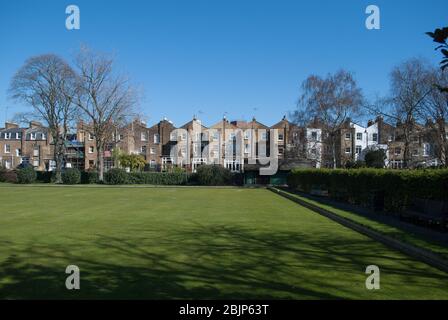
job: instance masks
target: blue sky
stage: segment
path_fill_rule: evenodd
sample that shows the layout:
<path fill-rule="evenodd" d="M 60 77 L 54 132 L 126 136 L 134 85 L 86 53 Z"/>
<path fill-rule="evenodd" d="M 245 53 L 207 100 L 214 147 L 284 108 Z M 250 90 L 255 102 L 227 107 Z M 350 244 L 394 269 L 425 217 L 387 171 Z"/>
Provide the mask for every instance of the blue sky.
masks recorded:
<path fill-rule="evenodd" d="M 284 1 L 280 0 L 212 0 L 154 1 L 44 0 L 40 1 L 0 0 L 0 123 L 26 108 L 7 99 L 7 91 L 11 77 L 28 57 L 44 53 L 56 53 L 71 61 L 80 44 L 85 44 L 96 50 L 115 53 L 118 70 L 126 73 L 146 92 L 139 108 L 150 124 L 166 117 L 181 125 L 197 114 L 207 126 L 220 120 L 225 112 L 230 119 L 250 120 L 252 116 L 269 125 L 279 121 L 284 114 L 295 108 L 301 82 L 311 73 L 322 75 L 344 68 L 353 72 L 367 97 L 387 93 L 389 72 L 393 66 L 410 57 L 423 57 L 436 64 L 441 58 L 433 49 L 435 44 L 423 33 L 448 24 L 448 0 L 389 0 L 385 1 L 343 0 Z M 69 31 L 65 28 L 65 7 L 70 4 L 78 5 L 81 12 L 81 30 Z M 364 12 L 369 3 L 377 5 L 381 11 L 381 30 L 367 30 L 364 24 L 367 16 Z"/>

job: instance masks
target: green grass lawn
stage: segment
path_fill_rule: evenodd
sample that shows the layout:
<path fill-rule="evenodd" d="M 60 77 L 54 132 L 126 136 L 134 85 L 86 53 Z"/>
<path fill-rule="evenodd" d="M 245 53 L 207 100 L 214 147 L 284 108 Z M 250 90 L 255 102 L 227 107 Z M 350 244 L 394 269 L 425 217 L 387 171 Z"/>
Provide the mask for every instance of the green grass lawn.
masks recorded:
<path fill-rule="evenodd" d="M 205 299 L 228 298 L 332 299 L 337 298 L 362 299 L 448 299 L 448 275 L 386 247 L 265 189 L 165 188 L 43 187 L 26 187 L 2 185 L 0 189 L 0 298 L 201 298 Z M 379 265 L 381 272 L 381 290 L 370 291 L 365 288 L 365 267 L 372 264 Z M 65 290 L 65 267 L 72 263 L 81 269 L 81 290 Z"/>

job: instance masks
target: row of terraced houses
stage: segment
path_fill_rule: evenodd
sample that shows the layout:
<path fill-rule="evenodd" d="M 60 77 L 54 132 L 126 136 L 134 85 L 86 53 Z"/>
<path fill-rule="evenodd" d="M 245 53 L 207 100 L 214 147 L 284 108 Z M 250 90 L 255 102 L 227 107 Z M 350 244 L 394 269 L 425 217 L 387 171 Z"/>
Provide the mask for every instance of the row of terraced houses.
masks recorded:
<path fill-rule="evenodd" d="M 262 156 L 270 156 L 272 146 L 275 146 L 280 172 L 289 170 L 293 167 L 333 167 L 333 154 L 328 142 L 329 135 L 324 126 L 317 119 L 305 126 L 299 126 L 292 123 L 284 117 L 277 123 L 271 126 L 261 123 L 254 118 L 250 121 L 230 121 L 225 118 L 211 126 L 206 126 L 195 117 L 178 128 L 171 121 L 164 119 L 149 127 L 143 121 L 135 120 L 113 133 L 104 153 L 106 170 L 114 165 L 112 152 L 116 147 L 129 154 L 139 154 L 144 157 L 150 170 L 165 171 L 174 166 L 180 166 L 194 172 L 199 165 L 212 163 L 219 164 L 237 172 L 248 172 L 257 170 L 257 160 Z M 401 168 L 403 164 L 404 142 L 400 125 L 391 125 L 379 117 L 363 126 L 348 119 L 345 124 L 338 132 L 335 145 L 337 167 L 344 167 L 347 163 L 362 159 L 370 149 L 384 149 L 387 155 L 386 166 L 392 168 Z M 30 164 L 38 170 L 50 170 L 54 168 L 52 140 L 46 127 L 37 122 L 31 122 L 27 128 L 13 123 L 6 123 L 4 128 L 0 129 L 0 162 L 6 169 L 12 169 L 25 162 Z M 97 159 L 95 140 L 86 123 L 79 122 L 75 133 L 71 134 L 66 144 L 66 167 L 74 167 L 84 170 L 95 168 Z M 434 141 L 432 126 L 415 124 L 412 134 L 410 148 L 413 166 L 437 166 L 440 162 L 437 145 Z"/>

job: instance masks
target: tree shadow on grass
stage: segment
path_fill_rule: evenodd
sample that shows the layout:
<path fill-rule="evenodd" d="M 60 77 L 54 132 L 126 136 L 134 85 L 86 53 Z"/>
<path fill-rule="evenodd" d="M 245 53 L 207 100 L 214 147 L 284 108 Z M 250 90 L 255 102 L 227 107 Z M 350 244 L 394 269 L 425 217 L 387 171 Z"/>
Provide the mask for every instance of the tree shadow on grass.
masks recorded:
<path fill-rule="evenodd" d="M 14 246 L 15 250 L 0 264 L 0 298 L 66 298 L 155 299 L 323 299 L 356 298 L 364 292 L 365 266 L 380 262 L 382 273 L 393 274 L 397 283 L 402 279 L 419 286 L 423 290 L 433 289 L 433 282 L 447 283 L 447 275 L 437 272 L 423 264 L 416 268 L 415 261 L 394 253 L 366 238 L 352 243 L 349 238 L 320 234 L 316 238 L 307 234 L 288 232 L 278 233 L 233 226 L 204 226 L 196 223 L 180 228 L 174 228 L 162 237 L 153 237 L 158 231 L 142 227 L 128 230 L 128 237 L 98 234 L 88 239 L 70 239 L 77 244 L 77 251 L 69 246 L 54 244 L 35 244 Z M 65 267 L 69 264 L 76 264 L 81 270 L 81 290 L 68 291 L 65 287 Z M 5 241 L 0 245 L 5 248 L 13 244 Z"/>

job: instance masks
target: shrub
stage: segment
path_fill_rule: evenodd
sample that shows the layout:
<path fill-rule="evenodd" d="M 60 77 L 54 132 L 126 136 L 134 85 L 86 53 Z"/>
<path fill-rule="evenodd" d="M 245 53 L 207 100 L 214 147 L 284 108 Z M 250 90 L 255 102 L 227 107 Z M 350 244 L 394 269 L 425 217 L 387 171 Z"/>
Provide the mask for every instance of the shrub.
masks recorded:
<path fill-rule="evenodd" d="M 36 181 L 44 183 L 49 183 L 54 182 L 55 178 L 55 175 L 53 171 L 36 171 Z"/>
<path fill-rule="evenodd" d="M 36 180 L 36 176 L 37 176 L 36 172 L 33 167 L 28 167 L 21 169 L 17 170 L 17 182 L 21 184 L 27 184 L 34 183 Z"/>
<path fill-rule="evenodd" d="M 94 170 L 89 170 L 81 172 L 81 184 L 93 184 L 98 182 L 98 172 Z"/>
<path fill-rule="evenodd" d="M 106 184 L 115 185 L 119 185 L 126 184 L 129 182 L 128 173 L 123 169 L 117 168 L 113 168 L 106 172 L 104 176 L 104 180 Z"/>
<path fill-rule="evenodd" d="M 15 183 L 19 182 L 18 181 L 17 176 L 17 172 L 13 170 L 6 170 L 2 175 L 2 182 Z"/>
<path fill-rule="evenodd" d="M 373 206 L 373 202 L 382 202 L 385 210 L 389 212 L 400 212 L 410 205 L 414 198 L 448 201 L 448 169 L 434 170 L 395 170 L 364 168 L 364 169 L 295 169 L 288 176 L 288 185 L 292 188 L 301 190 L 308 193 L 314 189 L 327 190 L 330 197 L 336 199 L 367 206 Z"/>
<path fill-rule="evenodd" d="M 63 184 L 68 184 L 70 185 L 75 184 L 79 184 L 81 181 L 81 174 L 79 170 L 75 168 L 68 168 L 64 170 L 62 174 L 62 180 Z"/>
<path fill-rule="evenodd" d="M 214 186 L 219 185 L 230 185 L 232 182 L 232 176 L 231 172 L 227 169 L 221 166 L 217 165 L 201 165 L 197 170 L 196 176 L 199 184 L 202 185 Z"/>
<path fill-rule="evenodd" d="M 4 175 L 7 171 L 0 163 L 0 182 L 5 182 L 4 177 Z"/>
<path fill-rule="evenodd" d="M 128 173 L 128 183 L 133 184 L 141 184 L 162 185 L 185 185 L 189 181 L 191 174 L 184 172 L 173 173 L 163 172 L 135 172 L 131 173 Z"/>
<path fill-rule="evenodd" d="M 368 151 L 365 155 L 365 163 L 367 167 L 376 168 L 384 168 L 385 164 L 385 160 L 387 159 L 386 152 L 381 149 L 377 149 L 379 150 L 374 150 Z"/>

